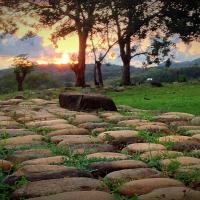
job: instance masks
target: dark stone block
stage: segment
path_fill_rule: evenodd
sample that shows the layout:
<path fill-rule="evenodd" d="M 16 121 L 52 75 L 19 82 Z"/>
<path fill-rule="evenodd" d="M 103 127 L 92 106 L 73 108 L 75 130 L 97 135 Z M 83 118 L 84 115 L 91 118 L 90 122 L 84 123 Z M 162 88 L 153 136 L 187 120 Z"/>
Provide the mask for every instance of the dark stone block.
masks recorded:
<path fill-rule="evenodd" d="M 113 100 L 107 97 L 99 95 L 86 94 L 68 93 L 63 93 L 59 95 L 59 99 L 60 105 L 63 109 L 64 108 L 77 111 L 85 111 L 96 110 L 100 109 L 108 111 L 117 111 L 117 108 Z"/>

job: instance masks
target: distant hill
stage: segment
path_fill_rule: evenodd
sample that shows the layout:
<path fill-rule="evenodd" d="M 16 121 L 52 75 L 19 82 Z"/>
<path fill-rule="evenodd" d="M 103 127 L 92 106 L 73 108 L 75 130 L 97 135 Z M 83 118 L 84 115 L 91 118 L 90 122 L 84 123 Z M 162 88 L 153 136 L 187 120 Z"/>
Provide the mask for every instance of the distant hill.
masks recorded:
<path fill-rule="evenodd" d="M 172 62 L 171 68 L 172 67 L 173 68 L 184 68 L 196 66 L 200 66 L 200 58 L 190 61 L 178 62 Z M 163 63 L 158 66 L 163 67 L 165 66 L 165 63 Z"/>
<path fill-rule="evenodd" d="M 53 77 L 58 77 L 65 83 L 69 83 L 74 82 L 74 72 L 70 69 L 68 67 L 60 68 L 56 65 L 54 64 L 50 64 L 48 65 L 40 65 L 36 67 L 34 71 L 37 73 L 38 72 L 44 72 L 48 74 Z M 110 79 L 114 79 L 118 78 L 118 80 L 121 76 L 122 70 L 122 66 L 116 65 L 109 65 L 104 64 L 102 67 L 103 79 L 105 80 Z M 196 66 L 200 66 L 200 58 L 199 58 L 192 61 L 181 62 L 177 63 L 178 62 L 173 62 L 170 68 L 186 68 Z M 93 82 L 93 73 L 94 65 L 90 64 L 89 63 L 86 67 L 86 81 L 89 82 Z M 133 66 L 131 68 L 131 73 L 134 74 L 141 74 L 145 73 L 145 70 L 141 68 L 137 68 Z M 10 74 L 8 73 L 12 73 L 12 69 L 2 69 L 4 70 L 0 70 L 0 77 Z M 158 69 L 163 67 L 165 66 L 164 62 L 163 64 L 159 65 Z"/>

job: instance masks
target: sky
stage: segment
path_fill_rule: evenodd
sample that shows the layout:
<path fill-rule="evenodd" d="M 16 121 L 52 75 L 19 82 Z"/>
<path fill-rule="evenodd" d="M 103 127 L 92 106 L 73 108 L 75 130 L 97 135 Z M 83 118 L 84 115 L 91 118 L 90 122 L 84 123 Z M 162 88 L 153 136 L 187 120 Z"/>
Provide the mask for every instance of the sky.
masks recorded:
<path fill-rule="evenodd" d="M 60 40 L 57 47 L 54 46 L 49 38 L 50 38 L 51 30 L 42 30 L 38 33 L 36 37 L 25 40 L 20 40 L 25 30 L 21 29 L 14 35 L 8 35 L 4 38 L 0 40 L 0 69 L 6 68 L 12 65 L 13 56 L 14 57 L 20 54 L 27 54 L 31 60 L 38 62 L 40 64 L 46 64 L 51 63 L 60 64 L 64 64 L 69 61 L 69 54 L 76 53 L 78 52 L 78 39 L 76 35 L 73 35 L 64 39 Z M 175 51 L 175 56 L 174 61 L 179 62 L 193 60 L 200 57 L 200 43 L 196 42 L 193 42 L 188 45 L 185 44 L 178 39 L 177 45 L 177 49 Z M 119 51 L 116 45 L 110 52 L 107 57 L 106 61 L 112 64 L 116 64 L 120 65 L 122 64 L 121 60 L 119 56 Z M 141 67 L 143 59 L 142 57 L 138 57 L 132 60 L 131 64 L 137 67 Z M 149 44 L 149 40 L 147 37 L 141 44 L 141 48 L 145 50 Z M 87 63 L 93 63 L 93 59 L 91 56 L 87 56 Z M 86 54 L 89 55 L 89 53 Z"/>

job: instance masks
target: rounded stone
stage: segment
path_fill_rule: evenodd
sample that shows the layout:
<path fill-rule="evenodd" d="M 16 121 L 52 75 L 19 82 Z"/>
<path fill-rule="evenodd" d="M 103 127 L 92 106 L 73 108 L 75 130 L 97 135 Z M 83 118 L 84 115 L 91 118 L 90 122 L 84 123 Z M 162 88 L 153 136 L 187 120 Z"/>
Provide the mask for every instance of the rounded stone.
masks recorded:
<path fill-rule="evenodd" d="M 9 184 L 13 184 L 17 181 L 24 177 L 29 181 L 33 182 L 34 181 L 46 180 L 51 179 L 55 179 L 67 177 L 92 177 L 91 173 L 90 173 L 86 171 L 81 171 L 73 167 L 69 167 L 57 165 L 27 165 L 20 168 L 15 172 L 12 174 L 6 177 L 5 182 Z"/>
<path fill-rule="evenodd" d="M 15 151 L 12 155 L 8 157 L 8 161 L 9 160 L 13 162 L 22 162 L 28 160 L 35 159 L 39 158 L 48 157 L 51 155 L 51 151 L 48 149 L 32 149 L 28 150 L 23 150 Z"/>
<path fill-rule="evenodd" d="M 66 192 L 54 195 L 40 197 L 28 199 L 29 200 L 95 200 L 115 200 L 115 198 L 110 194 L 105 192 L 99 191 L 77 191 L 73 192 Z"/>
<path fill-rule="evenodd" d="M 180 187 L 184 186 L 183 183 L 180 182 L 174 179 L 166 178 L 148 178 L 146 179 L 136 180 L 129 182 L 126 183 L 119 187 L 119 192 L 120 194 L 130 196 L 135 195 L 139 195 L 146 194 L 156 189 L 170 187 Z"/>
<path fill-rule="evenodd" d="M 25 161 L 20 164 L 24 165 L 43 165 L 62 163 L 64 159 L 67 159 L 67 157 L 61 156 L 52 156 L 54 157 L 41 158 L 29 160 Z"/>
<path fill-rule="evenodd" d="M 170 135 L 168 136 L 164 136 L 159 138 L 159 141 L 162 142 L 183 142 L 191 139 L 191 137 L 178 135 Z"/>
<path fill-rule="evenodd" d="M 109 152 L 98 152 L 100 153 L 95 153 L 87 155 L 87 159 L 97 158 L 108 159 L 127 159 L 127 155 L 119 153 Z"/>
<path fill-rule="evenodd" d="M 133 119 L 131 120 L 126 120 L 118 122 L 119 125 L 131 126 L 134 127 L 140 125 L 142 123 L 146 123 L 149 121 L 147 120 Z"/>
<path fill-rule="evenodd" d="M 117 131 L 110 131 L 104 132 L 98 135 L 98 138 L 102 140 L 106 140 L 104 141 L 111 139 L 111 140 L 114 139 L 118 139 L 129 138 L 138 136 L 138 132 L 137 131 L 129 130 L 119 130 Z"/>
<path fill-rule="evenodd" d="M 191 120 L 191 124 L 194 125 L 200 126 L 200 116 L 196 117 L 195 117 Z"/>
<path fill-rule="evenodd" d="M 90 132 L 86 129 L 82 128 L 68 128 L 70 129 L 65 129 L 51 132 L 48 134 L 51 138 L 53 136 L 66 135 L 88 135 L 89 133 Z"/>
<path fill-rule="evenodd" d="M 66 123 L 67 125 L 67 121 L 63 119 L 52 119 L 54 120 L 50 120 L 40 121 L 42 120 L 38 121 L 35 121 L 27 123 L 26 124 L 27 126 L 32 127 L 36 127 L 47 126 L 51 125 L 64 124 Z"/>
<path fill-rule="evenodd" d="M 14 146 L 17 145 L 21 145 L 33 143 L 40 141 L 42 141 L 43 137 L 42 135 L 28 135 L 26 136 L 20 136 L 6 139 L 2 140 L 0 140 L 0 144 L 10 145 Z"/>
<path fill-rule="evenodd" d="M 136 130 L 140 131 L 144 131 L 157 132 L 161 132 L 168 133 L 170 132 L 167 126 L 161 125 L 151 124 L 147 124 L 145 125 L 138 126 L 137 125 Z"/>
<path fill-rule="evenodd" d="M 129 145 L 125 148 L 122 150 L 128 151 L 130 153 L 135 153 L 139 152 L 141 153 L 149 151 L 162 150 L 166 150 L 166 147 L 160 144 L 148 143 L 134 143 L 136 144 L 131 144 Z"/>
<path fill-rule="evenodd" d="M 183 154 L 182 152 L 174 151 L 162 150 L 158 150 L 160 151 L 148 151 L 140 155 L 141 159 L 145 160 L 146 159 L 150 159 L 154 158 L 159 157 L 163 159 L 163 158 L 174 157 L 182 156 Z"/>
<path fill-rule="evenodd" d="M 11 170 L 12 166 L 13 166 L 11 162 L 4 160 L 0 160 L 0 169 L 7 170 L 5 171 Z"/>
<path fill-rule="evenodd" d="M 155 169 L 147 168 L 138 168 L 134 169 L 126 169 L 112 172 L 106 175 L 105 178 L 107 178 L 112 181 L 129 181 L 141 179 L 146 178 L 151 178 L 160 177 L 161 175 L 161 173 Z"/>
<path fill-rule="evenodd" d="M 200 192 L 198 191 L 196 191 L 186 187 L 168 187 L 164 188 L 156 189 L 149 193 L 144 195 L 139 196 L 138 199 L 139 200 L 158 200 L 156 199 L 163 200 L 199 200 L 200 194 Z"/>
<path fill-rule="evenodd" d="M 103 177 L 107 174 L 114 171 L 126 169 L 144 168 L 148 167 L 147 166 L 144 162 L 136 160 L 120 160 L 116 161 L 112 161 L 96 162 L 89 165 L 89 169 L 91 170 L 93 175 L 98 177 L 99 176 Z"/>
<path fill-rule="evenodd" d="M 178 157 L 175 159 L 165 159 L 160 161 L 161 165 L 165 167 L 166 166 L 168 166 L 171 162 L 175 161 L 179 162 L 182 166 L 193 165 L 200 164 L 200 159 L 192 157 L 180 156 L 182 157 Z"/>
<path fill-rule="evenodd" d="M 65 137 L 61 136 L 55 136 L 50 139 L 55 142 L 60 141 L 62 142 L 59 142 L 58 146 L 66 146 L 72 144 L 88 144 L 97 143 L 101 143 L 102 141 L 97 138 L 87 135 L 65 135 Z"/>
<path fill-rule="evenodd" d="M 194 140 L 198 142 L 200 142 L 200 134 L 195 134 L 197 135 L 193 135 L 192 138 Z"/>
<path fill-rule="evenodd" d="M 68 178 L 54 179 L 31 182 L 30 182 L 26 185 L 14 191 L 12 198 L 16 200 L 22 198 L 20 197 L 27 198 L 38 197 L 43 196 L 65 192 L 78 191 L 100 190 L 103 190 L 103 183 L 100 181 L 96 179 L 80 177 L 71 177 L 73 178 Z"/>
<path fill-rule="evenodd" d="M 80 115 L 76 115 L 74 120 L 73 121 L 74 124 L 82 124 L 88 122 L 97 122 L 102 120 L 98 117 L 98 116 L 90 114 L 84 114 Z"/>

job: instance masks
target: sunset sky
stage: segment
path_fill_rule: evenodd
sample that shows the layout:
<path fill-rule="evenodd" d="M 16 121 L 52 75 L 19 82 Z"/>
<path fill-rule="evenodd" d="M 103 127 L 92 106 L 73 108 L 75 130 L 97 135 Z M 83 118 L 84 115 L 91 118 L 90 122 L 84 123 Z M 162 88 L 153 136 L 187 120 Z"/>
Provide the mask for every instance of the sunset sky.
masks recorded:
<path fill-rule="evenodd" d="M 55 48 L 49 38 L 50 38 L 51 30 L 41 30 L 36 37 L 30 39 L 24 40 L 19 40 L 25 31 L 22 27 L 14 36 L 9 35 L 3 39 L 0 39 L 0 69 L 5 68 L 11 65 L 13 57 L 22 54 L 28 54 L 30 58 L 34 61 L 38 62 L 40 64 L 46 64 L 50 63 L 63 64 L 69 62 L 69 54 L 78 52 L 78 38 L 74 35 L 59 41 L 57 49 Z M 175 52 L 175 61 L 178 62 L 192 60 L 200 57 L 200 43 L 194 42 L 186 46 L 182 41 L 178 41 L 177 45 L 177 49 Z M 107 62 L 122 65 L 121 60 L 119 57 L 119 53 L 118 48 L 119 47 L 115 46 L 107 57 Z M 133 59 L 131 64 L 137 67 L 140 67 L 142 62 L 142 57 Z M 149 40 L 147 39 L 142 42 L 141 46 L 144 50 L 148 46 Z M 93 63 L 93 60 L 91 56 L 87 56 L 87 63 Z"/>

